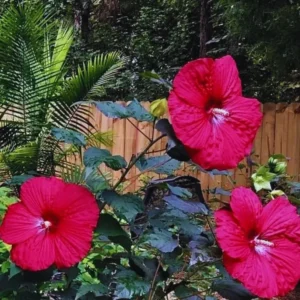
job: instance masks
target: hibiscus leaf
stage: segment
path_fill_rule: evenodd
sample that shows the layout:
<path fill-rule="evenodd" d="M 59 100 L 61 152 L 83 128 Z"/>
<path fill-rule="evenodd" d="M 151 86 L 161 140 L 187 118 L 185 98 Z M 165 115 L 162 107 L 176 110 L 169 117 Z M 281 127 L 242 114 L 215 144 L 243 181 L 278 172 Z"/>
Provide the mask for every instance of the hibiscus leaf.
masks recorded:
<path fill-rule="evenodd" d="M 127 166 L 127 162 L 126 161 L 123 157 L 119 155 L 115 155 L 115 156 L 106 157 L 106 158 L 104 162 L 107 167 L 109 167 L 114 170 L 119 170 L 126 167 Z"/>
<path fill-rule="evenodd" d="M 217 292 L 223 297 L 232 300 L 250 300 L 256 298 L 256 296 L 251 293 L 241 284 L 231 279 L 225 278 L 227 279 L 218 279 L 214 281 L 212 285 L 212 289 Z"/>
<path fill-rule="evenodd" d="M 136 273 L 130 270 L 122 270 L 116 274 L 116 281 L 117 283 L 114 294 L 114 299 L 135 299 L 135 296 L 142 296 L 148 293 L 150 289 L 150 283 L 145 281 L 144 279 L 136 275 Z"/>
<path fill-rule="evenodd" d="M 84 152 L 83 161 L 84 165 L 87 167 L 97 168 L 100 164 L 104 162 L 106 158 L 111 156 L 111 154 L 108 150 L 104 149 L 100 149 L 95 147 L 90 147 Z"/>
<path fill-rule="evenodd" d="M 102 296 L 108 293 L 108 291 L 107 287 L 102 284 L 85 284 L 87 285 L 83 285 L 79 288 L 75 298 L 75 300 L 81 299 L 82 297 L 87 295 L 90 293 L 94 294 L 97 297 Z"/>
<path fill-rule="evenodd" d="M 156 124 L 155 128 L 162 133 L 168 136 L 167 150 L 167 154 L 171 157 L 179 161 L 187 161 L 191 160 L 184 146 L 178 138 L 177 138 L 174 130 L 168 119 L 160 119 Z"/>
<path fill-rule="evenodd" d="M 143 212 L 144 209 L 142 200 L 138 197 L 134 195 L 130 194 L 121 195 L 112 190 L 106 190 L 102 192 L 101 196 L 105 202 L 109 204 L 112 207 L 120 214 L 123 216 L 130 222 L 134 219 L 137 214 Z"/>
<path fill-rule="evenodd" d="M 51 134 L 59 141 L 64 142 L 69 144 L 73 144 L 77 146 L 85 146 L 86 144 L 85 136 L 82 134 L 76 131 L 62 128 L 54 128 L 51 130 Z"/>
<path fill-rule="evenodd" d="M 113 118 L 125 118 L 129 117 L 129 114 L 126 107 L 122 105 L 115 102 L 109 101 L 102 101 L 100 102 L 96 102 L 96 105 L 97 109 L 101 111 L 106 117 Z"/>
<path fill-rule="evenodd" d="M 10 264 L 9 279 L 10 279 L 18 274 L 22 272 L 22 271 L 23 270 L 18 267 L 13 263 Z"/>
<path fill-rule="evenodd" d="M 174 186 L 167 184 L 168 187 L 172 194 L 173 194 L 180 197 L 188 197 L 188 198 L 192 197 L 192 194 L 188 189 L 175 186 Z"/>
<path fill-rule="evenodd" d="M 204 203 L 200 202 L 191 201 L 187 200 L 183 200 L 178 197 L 175 195 L 168 195 L 170 196 L 165 196 L 163 199 L 170 205 L 187 213 L 201 213 L 205 215 L 207 215 L 209 211 L 208 210 Z"/>
<path fill-rule="evenodd" d="M 202 298 L 196 295 L 198 292 L 195 288 L 189 287 L 186 286 L 182 284 L 183 285 L 179 285 L 174 291 L 177 298 L 178 297 L 180 299 L 197 300 L 201 300 Z"/>
<path fill-rule="evenodd" d="M 108 214 L 101 214 L 98 223 L 96 231 L 98 233 L 102 236 L 106 236 L 113 242 L 120 245 L 127 250 L 130 251 L 131 247 L 132 244 L 128 234 L 125 232 L 117 220 L 112 216 Z"/>
<path fill-rule="evenodd" d="M 152 247 L 156 248 L 165 253 L 172 252 L 175 248 L 179 246 L 179 242 L 178 239 L 174 239 L 172 233 L 166 230 L 162 229 L 154 228 L 154 233 L 149 234 L 147 237 L 147 243 L 149 243 Z"/>
<path fill-rule="evenodd" d="M 170 156 L 166 155 L 162 155 L 164 156 L 159 156 L 147 158 L 143 157 L 139 159 L 136 163 L 136 167 L 141 171 L 143 171 L 147 170 L 155 172 L 159 174 L 163 174 L 172 175 L 176 169 L 177 170 L 180 166 L 181 162 L 177 161 L 173 159 Z"/>
<path fill-rule="evenodd" d="M 107 150 L 94 147 L 91 147 L 85 151 L 83 158 L 83 160 L 85 167 L 94 169 L 98 167 L 101 163 L 106 163 L 104 164 L 114 170 L 119 170 L 126 167 L 127 163 L 123 157 L 118 155 L 114 156 Z"/>
<path fill-rule="evenodd" d="M 140 103 L 140 102 L 135 99 L 127 106 L 127 109 L 129 116 L 135 119 L 140 122 L 146 121 L 147 122 L 151 122 L 155 119 L 154 118 Z"/>

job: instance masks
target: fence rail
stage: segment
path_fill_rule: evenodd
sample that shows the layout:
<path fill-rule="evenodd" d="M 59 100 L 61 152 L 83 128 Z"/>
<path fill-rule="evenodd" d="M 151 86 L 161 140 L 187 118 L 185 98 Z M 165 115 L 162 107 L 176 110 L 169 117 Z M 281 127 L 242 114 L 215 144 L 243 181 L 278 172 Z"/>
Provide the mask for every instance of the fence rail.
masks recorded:
<path fill-rule="evenodd" d="M 290 158 L 288 164 L 288 174 L 293 175 L 297 181 L 300 173 L 300 104 L 296 103 L 289 104 L 283 103 L 266 103 L 262 105 L 262 109 L 264 116 L 262 125 L 257 134 L 253 147 L 254 153 L 252 159 L 258 163 L 266 163 L 270 155 L 280 153 Z M 125 157 L 126 161 L 129 161 L 132 155 L 142 151 L 149 142 L 133 125 L 137 126 L 145 135 L 150 136 L 158 137 L 159 133 L 155 130 L 152 134 L 152 126 L 148 123 L 139 123 L 134 120 L 124 120 L 111 119 L 106 117 L 94 107 L 90 107 L 93 114 L 93 119 L 91 121 L 99 131 L 104 132 L 112 129 L 114 136 L 114 144 L 109 150 L 115 155 L 117 154 Z M 225 189 L 230 189 L 233 185 L 232 180 L 238 185 L 247 185 L 249 176 L 251 172 L 248 168 L 232 170 L 232 174 L 231 178 L 224 176 L 217 175 L 212 178 L 210 175 L 197 171 L 190 170 L 185 163 L 182 168 L 177 174 L 189 174 L 195 176 L 200 179 L 203 190 L 205 190 L 205 198 L 209 200 L 210 194 L 206 191 L 218 187 Z M 134 168 L 128 173 L 129 184 L 128 191 L 132 191 L 141 185 L 138 175 L 139 171 Z M 164 151 L 166 144 L 166 139 L 161 139 L 150 151 L 155 151 L 155 155 L 158 155 Z M 114 179 L 119 178 L 121 172 L 113 172 Z M 143 106 L 149 110 L 150 103 L 144 101 Z M 149 174 L 154 177 L 160 177 L 153 173 Z"/>

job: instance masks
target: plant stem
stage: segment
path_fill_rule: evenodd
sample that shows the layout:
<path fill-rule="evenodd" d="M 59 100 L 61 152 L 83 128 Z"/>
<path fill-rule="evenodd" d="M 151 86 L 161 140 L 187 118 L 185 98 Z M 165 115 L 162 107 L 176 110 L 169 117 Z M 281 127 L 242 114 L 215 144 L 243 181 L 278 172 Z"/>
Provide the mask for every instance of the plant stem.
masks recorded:
<path fill-rule="evenodd" d="M 115 189 L 121 184 L 128 173 L 138 160 L 151 148 L 154 144 L 165 136 L 164 134 L 151 141 L 145 149 L 129 163 L 123 174 L 122 174 L 120 178 L 115 185 L 114 184 L 113 190 L 117 190 Z"/>
<path fill-rule="evenodd" d="M 155 292 L 154 286 L 155 284 L 156 279 L 158 275 L 159 269 L 161 265 L 161 261 L 159 256 L 158 261 L 158 265 L 155 272 L 151 285 L 150 291 L 149 294 L 149 298 L 147 299 L 152 300 L 155 294 L 154 292 Z"/>
<path fill-rule="evenodd" d="M 129 123 L 133 124 L 131 125 L 133 126 L 145 137 L 150 141 L 152 141 L 143 131 L 138 128 L 138 126 L 136 126 L 128 117 L 127 121 L 128 119 Z"/>

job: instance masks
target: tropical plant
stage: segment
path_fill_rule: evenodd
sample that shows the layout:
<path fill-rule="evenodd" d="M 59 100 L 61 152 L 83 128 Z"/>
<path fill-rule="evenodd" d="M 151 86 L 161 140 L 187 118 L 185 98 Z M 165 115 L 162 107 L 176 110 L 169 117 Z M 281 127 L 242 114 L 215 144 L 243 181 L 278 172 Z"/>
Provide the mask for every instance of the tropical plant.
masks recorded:
<path fill-rule="evenodd" d="M 27 3 L 11 6 L 2 16 L 0 22 L 0 107 L 1 113 L 0 117 L 1 125 L 0 129 L 1 137 L 1 172 L 3 176 L 19 175 L 30 170 L 44 174 L 53 174 L 56 165 L 62 164 L 66 155 L 59 146 L 59 141 L 67 141 L 74 133 L 72 129 L 89 136 L 89 140 L 99 138 L 103 140 L 95 131 L 89 119 L 92 118 L 89 108 L 80 104 L 72 105 L 76 102 L 91 99 L 97 95 L 104 94 L 106 85 L 113 82 L 115 74 L 123 67 L 124 61 L 119 52 L 113 52 L 95 56 L 82 66 L 78 66 L 77 71 L 71 75 L 67 63 L 67 56 L 73 41 L 73 29 L 70 25 L 57 22 L 52 13 L 45 11 L 42 4 Z M 86 143 L 83 135 L 76 146 L 81 147 Z M 107 143 L 111 139 L 106 139 Z"/>

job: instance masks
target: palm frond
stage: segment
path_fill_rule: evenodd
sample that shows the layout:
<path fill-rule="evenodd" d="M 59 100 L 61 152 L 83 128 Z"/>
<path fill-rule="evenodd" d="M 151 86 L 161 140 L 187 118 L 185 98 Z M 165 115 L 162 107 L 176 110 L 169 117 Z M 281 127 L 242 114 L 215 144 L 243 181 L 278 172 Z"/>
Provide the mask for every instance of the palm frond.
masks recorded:
<path fill-rule="evenodd" d="M 125 58 L 121 56 L 119 52 L 110 52 L 112 53 L 98 55 L 90 60 L 76 71 L 78 73 L 65 82 L 63 92 L 61 93 L 60 100 L 70 105 L 81 101 L 85 101 L 103 94 L 107 85 L 112 83 L 115 79 L 116 74 L 124 67 L 126 60 Z"/>
<path fill-rule="evenodd" d="M 92 147 L 98 147 L 100 148 L 102 146 L 108 147 L 112 147 L 113 145 L 114 132 L 112 131 L 109 131 L 105 132 L 96 132 L 91 134 L 87 136 L 87 144 Z"/>

